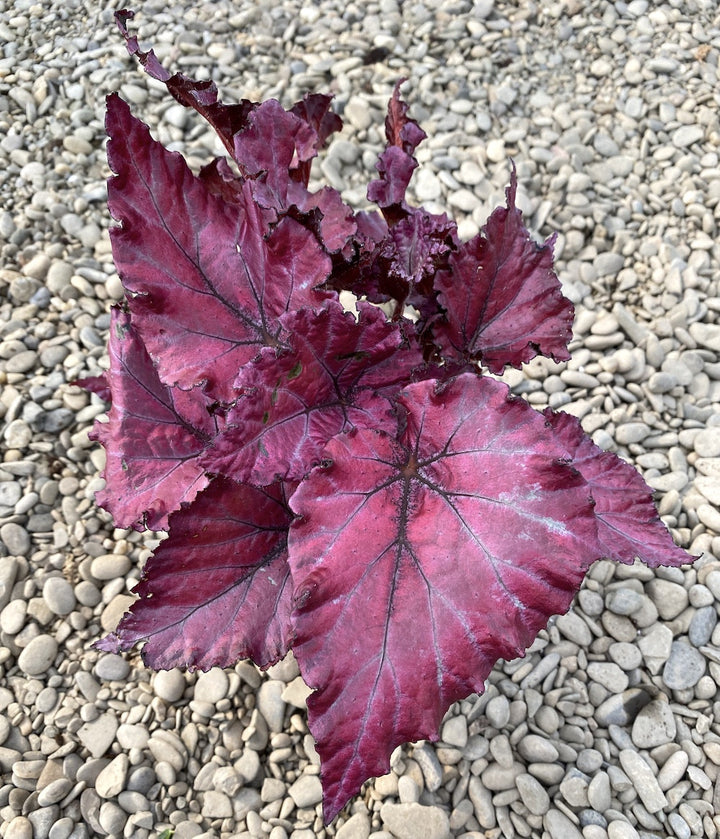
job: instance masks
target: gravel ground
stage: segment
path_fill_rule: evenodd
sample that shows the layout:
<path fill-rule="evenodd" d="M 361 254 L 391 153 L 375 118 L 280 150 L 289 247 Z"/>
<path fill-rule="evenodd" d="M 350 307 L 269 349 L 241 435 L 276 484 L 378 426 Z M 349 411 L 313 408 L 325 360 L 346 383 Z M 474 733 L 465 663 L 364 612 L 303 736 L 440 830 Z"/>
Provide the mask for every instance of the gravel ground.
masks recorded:
<path fill-rule="evenodd" d="M 503 197 L 512 155 L 519 171 L 519 202 L 538 237 L 557 232 L 557 269 L 577 309 L 573 360 L 562 366 L 540 359 L 505 378 L 534 405 L 561 408 L 578 416 L 595 441 L 634 463 L 657 492 L 661 514 L 680 544 L 703 557 L 692 567 L 656 570 L 596 562 L 570 613 L 551 622 L 523 659 L 496 665 L 483 696 L 472 696 L 450 709 L 438 744 L 422 743 L 396 750 L 391 774 L 369 783 L 332 826 L 322 827 L 317 759 L 304 717 L 306 691 L 291 659 L 262 674 L 248 663 L 204 674 L 150 673 L 137 657 L 100 654 L 89 645 L 117 623 L 153 544 L 146 534 L 117 530 L 94 502 L 104 455 L 86 436 L 103 404 L 66 383 L 104 368 L 109 305 L 121 296 L 107 237 L 103 115 L 105 94 L 118 89 L 160 140 L 184 151 L 196 167 L 221 150 L 203 126 L 133 65 L 104 5 L 85 0 L 0 0 L 0 434 L 0 835 L 5 839 L 79 839 L 92 836 L 261 839 L 402 839 L 715 837 L 720 829 L 720 445 L 719 120 L 720 15 L 715 2 L 448 0 L 183 4 L 137 2 L 136 27 L 170 68 L 217 80 L 223 99 L 279 97 L 286 106 L 308 90 L 333 92 L 346 127 L 321 161 L 322 175 L 359 209 L 381 142 L 385 106 L 397 78 L 408 76 L 404 94 L 428 134 L 412 188 L 419 202 L 458 217 L 462 236 L 472 236 Z"/>

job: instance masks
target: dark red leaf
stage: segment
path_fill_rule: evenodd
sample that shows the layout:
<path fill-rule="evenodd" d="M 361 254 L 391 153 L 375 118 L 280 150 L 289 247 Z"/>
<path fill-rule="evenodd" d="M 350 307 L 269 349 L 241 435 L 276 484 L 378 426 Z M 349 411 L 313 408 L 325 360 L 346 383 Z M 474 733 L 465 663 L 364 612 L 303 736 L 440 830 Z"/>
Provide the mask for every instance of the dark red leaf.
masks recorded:
<path fill-rule="evenodd" d="M 567 345 L 572 336 L 573 306 L 562 294 L 561 285 L 553 270 L 552 239 L 538 247 L 523 224 L 521 212 L 515 207 L 516 177 L 513 169 L 510 186 L 507 190 L 507 208 L 497 208 L 491 215 L 483 231 L 449 257 L 449 270 L 439 272 L 436 278 L 439 301 L 446 311 L 446 320 L 438 323 L 435 333 L 437 342 L 448 357 L 480 360 L 494 373 L 501 373 L 506 365 L 517 367 L 539 354 L 561 361 L 569 360 Z"/>
<path fill-rule="evenodd" d="M 108 403 L 111 401 L 111 389 L 107 374 L 104 373 L 100 375 L 76 380 L 70 383 L 70 384 L 84 389 L 99 396 L 99 398 Z"/>
<path fill-rule="evenodd" d="M 388 771 L 391 751 L 404 741 L 437 737 L 438 726 L 450 703 L 482 689 L 495 660 L 521 655 L 551 615 L 567 610 L 589 564 L 596 558 L 595 523 L 587 487 L 581 475 L 560 459 L 567 455 L 542 417 L 523 401 L 509 398 L 505 384 L 466 373 L 440 389 L 428 381 L 409 386 L 399 400 L 407 411 L 407 426 L 398 441 L 381 432 L 360 430 L 334 438 L 324 452 L 332 465 L 315 469 L 294 495 L 290 504 L 301 518 L 290 527 L 289 556 L 296 596 L 294 649 L 305 681 L 317 690 L 308 699 L 309 723 L 321 758 L 326 822 L 332 819 L 365 779 Z"/>
<path fill-rule="evenodd" d="M 187 388 L 203 383 L 210 397 L 226 403 L 233 399 L 232 384 L 241 366 L 254 357 L 262 346 L 279 344 L 279 316 L 289 309 L 318 303 L 324 296 L 312 290 L 326 279 L 331 266 L 313 234 L 291 218 L 284 218 L 268 237 L 263 212 L 254 202 L 250 185 L 244 184 L 236 202 L 229 204 L 210 192 L 206 185 L 192 174 L 180 155 L 169 152 L 150 137 L 147 126 L 132 116 L 126 103 L 114 94 L 108 98 L 109 163 L 116 175 L 108 181 L 110 210 L 123 226 L 111 230 L 114 260 L 128 294 L 134 322 L 165 384 Z"/>
<path fill-rule="evenodd" d="M 250 658 L 264 668 L 283 658 L 290 648 L 292 593 L 287 557 L 287 531 L 292 516 L 287 507 L 284 489 L 280 484 L 261 489 L 217 478 L 189 505 L 171 515 L 171 534 L 148 561 L 142 579 L 133 591 L 140 597 L 122 619 L 115 631 L 96 644 L 97 648 L 116 653 L 129 650 L 138 642 L 146 641 L 141 654 L 145 663 L 153 669 L 231 667 L 240 659 Z"/>
<path fill-rule="evenodd" d="M 368 185 L 367 198 L 382 208 L 385 216 L 391 225 L 405 215 L 404 199 L 406 190 L 414 170 L 418 164 L 414 156 L 415 150 L 421 141 L 427 136 L 417 123 L 407 116 L 408 106 L 400 97 L 399 89 L 404 80 L 400 80 L 395 87 L 388 108 L 388 112 L 385 123 L 385 129 L 388 146 L 381 155 L 376 166 L 381 176 Z"/>
<path fill-rule="evenodd" d="M 264 486 L 279 478 L 302 479 L 320 459 L 325 445 L 332 436 L 353 427 L 370 427 L 394 433 L 397 427 L 397 419 L 388 400 L 408 380 L 412 370 L 422 365 L 422 356 L 416 348 L 407 346 L 399 326 L 388 323 L 382 311 L 367 304 L 359 304 L 360 317 L 358 322 L 337 303 L 328 302 L 319 314 L 305 309 L 284 318 L 284 325 L 291 336 L 291 348 L 278 354 L 272 349 L 263 350 L 257 359 L 243 369 L 235 384 L 241 395 L 227 417 L 228 426 L 203 457 L 206 470 Z"/>
<path fill-rule="evenodd" d="M 292 106 L 291 112 L 311 126 L 317 135 L 316 151 L 325 145 L 327 140 L 330 135 L 341 130 L 343 125 L 342 120 L 339 116 L 330 110 L 332 96 L 321 94 L 306 94 L 301 101 Z M 310 173 L 310 167 L 309 162 L 299 164 L 298 169 L 302 183 L 307 186 Z"/>
<path fill-rule="evenodd" d="M 126 313 L 116 307 L 112 310 L 109 345 L 110 365 L 109 376 L 112 406 L 106 423 L 96 422 L 92 438 L 99 440 L 106 450 L 105 488 L 97 493 L 97 503 L 111 513 L 117 527 L 157 530 L 166 529 L 169 513 L 192 499 L 208 482 L 197 458 L 218 431 L 216 421 L 209 412 L 206 399 L 199 389 L 188 391 L 168 388 L 160 382 L 156 371 Z"/>
<path fill-rule="evenodd" d="M 218 91 L 213 81 L 207 80 L 200 81 L 191 79 L 181 73 L 171 74 L 161 65 L 152 49 L 146 52 L 139 49 L 137 37 L 129 34 L 126 22 L 134 17 L 134 11 L 122 10 L 115 13 L 116 22 L 125 40 L 129 54 L 136 56 L 149 75 L 167 86 L 168 90 L 179 103 L 195 110 L 213 127 L 230 154 L 234 151 L 233 136 L 245 127 L 249 114 L 259 105 L 246 99 L 237 104 L 223 105 L 218 98 Z"/>
<path fill-rule="evenodd" d="M 659 517 L 652 499 L 652 491 L 635 468 L 611 452 L 602 451 L 583 431 L 581 424 L 575 417 L 562 412 L 556 413 L 548 409 L 544 413 L 558 439 L 565 447 L 574 467 L 579 470 L 589 485 L 595 504 L 595 514 L 597 518 L 597 535 L 601 554 L 607 558 L 629 564 L 638 558 L 651 567 L 662 565 L 682 565 L 691 562 L 693 558 L 675 544 L 666 527 Z"/>

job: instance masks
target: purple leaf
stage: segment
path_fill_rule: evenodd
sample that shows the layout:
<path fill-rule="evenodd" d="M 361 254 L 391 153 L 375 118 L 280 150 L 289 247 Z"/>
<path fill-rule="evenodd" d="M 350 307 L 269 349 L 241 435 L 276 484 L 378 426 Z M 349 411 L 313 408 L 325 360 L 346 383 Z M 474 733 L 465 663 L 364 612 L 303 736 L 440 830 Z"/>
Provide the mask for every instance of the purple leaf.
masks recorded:
<path fill-rule="evenodd" d="M 683 550 L 675 545 L 666 527 L 659 517 L 652 499 L 652 491 L 635 468 L 611 452 L 602 451 L 584 432 L 578 419 L 568 414 L 547 409 L 544 413 L 558 439 L 565 447 L 572 460 L 572 464 L 589 484 L 594 502 L 600 553 L 607 558 L 629 564 L 638 558 L 651 567 L 662 565 L 681 565 L 689 563 L 692 558 Z"/>
<path fill-rule="evenodd" d="M 218 92 L 214 82 L 193 80 L 180 73 L 170 74 L 160 63 L 152 49 L 145 53 L 139 49 L 137 37 L 129 34 L 126 22 L 134 17 L 134 11 L 121 10 L 115 13 L 115 20 L 124 38 L 130 55 L 135 55 L 151 77 L 164 83 L 168 90 L 179 103 L 195 110 L 213 127 L 230 154 L 234 151 L 233 136 L 245 127 L 249 114 L 259 105 L 248 100 L 232 105 L 223 105 L 218 98 Z"/>
<path fill-rule="evenodd" d="M 395 86 L 389 105 L 385 125 L 387 148 L 381 155 L 376 166 L 380 174 L 380 178 L 371 182 L 368 187 L 367 194 L 368 200 L 380 206 L 386 218 L 391 225 L 405 216 L 407 209 L 404 202 L 405 193 L 413 172 L 418 164 L 414 156 L 415 150 L 421 141 L 427 136 L 417 123 L 407 116 L 408 106 L 400 97 L 399 89 L 404 80 L 400 80 Z"/>
<path fill-rule="evenodd" d="M 507 190 L 507 207 L 494 210 L 482 232 L 449 256 L 449 270 L 438 272 L 435 286 L 440 292 L 439 301 L 446 311 L 445 321 L 438 322 L 435 334 L 442 351 L 451 358 L 480 360 L 494 373 L 501 373 L 506 365 L 517 367 L 541 353 L 561 362 L 570 358 L 567 345 L 572 336 L 573 306 L 562 294 L 561 286 L 552 266 L 552 239 L 538 247 L 522 223 L 521 212 L 515 207 L 516 177 L 513 169 L 510 186 Z"/>
<path fill-rule="evenodd" d="M 301 518 L 290 527 L 289 558 L 296 595 L 294 650 L 306 682 L 317 690 L 308 699 L 309 723 L 321 758 L 325 819 L 330 821 L 367 778 L 388 772 L 391 751 L 404 741 L 437 737 L 438 726 L 450 703 L 482 689 L 495 660 L 521 655 L 551 615 L 567 610 L 588 566 L 597 557 L 594 518 L 585 480 L 561 459 L 567 454 L 541 416 L 523 401 L 509 398 L 505 384 L 466 373 L 440 389 L 427 381 L 409 386 L 399 400 L 407 411 L 407 424 L 398 441 L 381 432 L 361 430 L 333 438 L 324 452 L 331 465 L 315 469 L 294 494 L 290 505 Z"/>
<path fill-rule="evenodd" d="M 114 307 L 111 314 L 109 350 L 110 360 L 109 376 L 112 406 L 106 423 L 96 422 L 92 435 L 106 448 L 106 463 L 103 475 L 108 485 L 96 495 L 98 504 L 109 511 L 118 527 L 158 530 L 167 528 L 168 514 L 193 498 L 208 482 L 197 458 L 218 431 L 216 421 L 209 412 L 206 399 L 200 390 L 184 391 L 168 388 L 160 382 L 155 369 L 127 314 Z"/>
<path fill-rule="evenodd" d="M 392 396 L 408 379 L 412 370 L 422 365 L 422 356 L 416 348 L 407 346 L 399 326 L 388 323 L 382 311 L 367 304 L 359 304 L 360 317 L 358 322 L 338 304 L 329 302 L 318 314 L 305 309 L 284 318 L 284 325 L 292 336 L 290 349 L 280 353 L 267 349 L 242 371 L 235 384 L 241 395 L 227 416 L 228 426 L 204 456 L 203 463 L 208 472 L 225 474 L 239 480 L 266 486 L 278 478 L 302 479 L 320 460 L 324 446 L 331 437 L 353 427 L 371 427 L 395 433 L 397 419 L 386 396 Z"/>
<path fill-rule="evenodd" d="M 132 116 L 128 107 L 118 96 L 108 97 L 108 156 L 115 175 L 109 182 L 109 205 L 114 217 L 123 224 L 111 232 L 115 263 L 127 292 L 134 322 L 165 384 L 187 388 L 203 383 L 209 396 L 224 403 L 233 399 L 232 384 L 241 366 L 254 357 L 263 345 L 278 345 L 281 339 L 278 317 L 288 309 L 317 304 L 326 296 L 312 290 L 326 279 L 331 265 L 311 232 L 292 219 L 284 218 L 268 237 L 262 210 L 255 204 L 247 182 L 232 205 L 211 193 L 201 179 L 194 177 L 180 155 L 168 152 L 150 137 L 147 126 Z"/>
<path fill-rule="evenodd" d="M 97 395 L 102 400 L 109 403 L 111 400 L 111 389 L 107 374 L 103 373 L 101 375 L 75 380 L 69 384 L 79 387 Z"/>
<path fill-rule="evenodd" d="M 281 485 L 259 489 L 217 478 L 194 502 L 171 515 L 172 534 L 161 544 L 147 564 L 141 581 L 133 590 L 140 596 L 113 632 L 96 644 L 97 648 L 115 653 L 130 650 L 137 642 L 146 641 L 141 654 L 145 663 L 156 670 L 180 667 L 206 670 L 214 666 L 231 667 L 240 659 L 251 657 L 260 667 L 267 667 L 284 657 L 290 648 L 292 593 L 287 556 L 287 532 L 291 517 Z"/>

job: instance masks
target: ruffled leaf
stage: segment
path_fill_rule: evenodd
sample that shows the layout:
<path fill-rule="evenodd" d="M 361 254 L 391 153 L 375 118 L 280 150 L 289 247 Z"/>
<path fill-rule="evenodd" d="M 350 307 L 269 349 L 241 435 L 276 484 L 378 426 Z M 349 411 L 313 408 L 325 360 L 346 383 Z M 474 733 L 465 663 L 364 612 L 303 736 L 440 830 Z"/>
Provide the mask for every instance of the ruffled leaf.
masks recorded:
<path fill-rule="evenodd" d="M 578 419 L 563 412 L 557 413 L 547 409 L 544 413 L 558 439 L 565 447 L 574 467 L 580 471 L 590 488 L 595 505 L 594 509 L 597 520 L 597 533 L 601 554 L 607 558 L 628 564 L 638 558 L 651 567 L 688 564 L 693 558 L 674 543 L 668 530 L 659 517 L 652 499 L 652 491 L 635 468 L 611 452 L 603 451 L 585 434 Z"/>
<path fill-rule="evenodd" d="M 115 307 L 111 315 L 109 350 L 110 360 L 109 378 L 112 404 L 107 422 L 96 422 L 92 435 L 106 450 L 106 463 L 103 475 L 107 486 L 96 494 L 98 504 L 110 512 L 117 526 L 140 529 L 162 530 L 167 528 L 169 513 L 192 499 L 208 482 L 198 458 L 218 431 L 218 420 L 209 413 L 207 400 L 199 390 L 183 391 L 168 388 L 161 383 L 154 366 L 127 314 Z"/>
<path fill-rule="evenodd" d="M 382 311 L 362 303 L 358 322 L 338 304 L 329 304 L 317 314 L 305 310 L 284 318 L 284 325 L 292 335 L 290 349 L 278 354 L 268 348 L 252 363 L 244 368 L 236 382 L 236 389 L 242 394 L 228 414 L 228 426 L 206 453 L 203 462 L 209 472 L 220 473 L 260 485 L 268 484 L 279 478 L 302 479 L 320 460 L 325 445 L 330 438 L 353 427 L 375 428 L 394 433 L 398 423 L 389 400 L 408 379 L 413 369 L 422 365 L 422 356 L 417 349 L 407 345 L 399 326 L 388 323 Z"/>
<path fill-rule="evenodd" d="M 267 237 L 265 220 L 246 182 L 236 203 L 228 204 L 191 173 L 182 157 L 167 150 L 151 138 L 147 126 L 132 116 L 128 107 L 118 96 L 108 97 L 109 163 L 116 175 L 109 180 L 109 205 L 113 216 L 123 224 L 111 231 L 114 260 L 127 292 L 134 323 L 155 363 L 163 383 L 188 389 L 202 383 L 211 398 L 227 403 L 233 399 L 232 384 L 241 366 L 253 358 L 264 345 L 277 346 L 282 340 L 279 317 L 287 310 L 320 303 L 324 296 L 312 290 L 327 278 L 331 264 L 311 232 L 292 219 L 285 217 Z"/>
<path fill-rule="evenodd" d="M 570 359 L 567 346 L 572 337 L 573 305 L 562 294 L 561 285 L 553 269 L 552 239 L 538 247 L 523 224 L 521 213 L 515 206 L 517 182 L 514 170 L 507 193 L 507 207 L 494 210 L 480 234 L 460 246 L 449 258 L 449 270 L 439 272 L 436 279 L 440 305 L 445 309 L 445 316 L 435 326 L 435 338 L 443 353 L 450 358 L 481 361 L 494 373 L 501 373 L 506 365 L 519 367 L 539 354 L 552 357 L 556 362 Z"/>
<path fill-rule="evenodd" d="M 143 640 L 142 658 L 153 669 L 230 667 L 242 658 L 252 658 L 260 667 L 267 667 L 284 657 L 290 648 L 292 593 L 287 556 L 287 534 L 291 516 L 286 504 L 285 488 L 278 484 L 262 489 L 217 478 L 193 503 L 170 516 L 171 534 L 158 548 L 144 569 L 143 578 L 133 591 L 140 597 L 123 617 L 115 631 L 96 644 L 97 649 L 113 652 L 127 651 Z"/>
<path fill-rule="evenodd" d="M 395 86 L 388 108 L 388 112 L 385 123 L 387 146 L 376 164 L 380 177 L 369 184 L 367 192 L 368 200 L 377 204 L 391 225 L 406 215 L 407 208 L 404 200 L 407 187 L 414 171 L 418 165 L 414 152 L 421 141 L 427 136 L 417 122 L 408 117 L 408 106 L 400 97 L 400 87 L 404 80 L 400 80 Z"/>

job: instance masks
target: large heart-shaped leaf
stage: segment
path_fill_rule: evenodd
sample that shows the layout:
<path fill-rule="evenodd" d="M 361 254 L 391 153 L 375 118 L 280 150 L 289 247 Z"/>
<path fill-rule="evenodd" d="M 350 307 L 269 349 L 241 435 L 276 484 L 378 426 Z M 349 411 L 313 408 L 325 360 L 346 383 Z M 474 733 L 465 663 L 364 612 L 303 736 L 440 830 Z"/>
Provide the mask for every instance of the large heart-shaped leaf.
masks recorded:
<path fill-rule="evenodd" d="M 288 652 L 291 633 L 292 590 L 287 559 L 287 530 L 292 517 L 286 505 L 285 488 L 279 484 L 262 489 L 218 478 L 190 504 L 171 516 L 172 532 L 146 564 L 142 580 L 133 591 L 140 596 L 114 631 L 95 646 L 112 653 L 131 649 L 136 643 L 146 641 L 142 651 L 144 663 L 155 669 L 185 667 L 190 669 L 233 666 L 238 659 L 251 658 L 262 668 L 278 661 Z"/>
<path fill-rule="evenodd" d="M 391 751 L 406 740 L 437 737 L 437 728 L 450 703 L 480 690 L 497 658 L 521 655 L 552 614 L 566 612 L 589 564 L 599 555 L 591 500 L 585 480 L 564 460 L 566 452 L 542 417 L 525 402 L 509 398 L 506 385 L 468 373 L 439 388 L 431 380 L 409 386 L 399 400 L 407 413 L 405 429 L 398 441 L 381 432 L 361 430 L 334 438 L 324 451 L 331 464 L 314 470 L 290 501 L 300 519 L 291 527 L 289 549 L 296 600 L 294 650 L 306 682 L 317 691 L 308 700 L 309 722 L 321 757 L 326 819 L 330 821 L 365 779 L 388 771 Z"/>
<path fill-rule="evenodd" d="M 192 499 L 208 482 L 198 458 L 218 431 L 218 420 L 209 412 L 206 398 L 200 390 L 183 391 L 166 387 L 158 378 L 157 372 L 127 314 L 115 307 L 111 314 L 109 349 L 110 361 L 109 381 L 111 407 L 107 422 L 97 422 L 91 435 L 105 447 L 106 463 L 103 475 L 107 486 L 96 495 L 99 504 L 111 513 L 117 527 L 159 530 L 167 528 L 169 513 Z"/>

